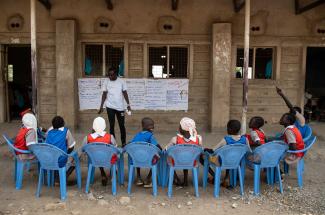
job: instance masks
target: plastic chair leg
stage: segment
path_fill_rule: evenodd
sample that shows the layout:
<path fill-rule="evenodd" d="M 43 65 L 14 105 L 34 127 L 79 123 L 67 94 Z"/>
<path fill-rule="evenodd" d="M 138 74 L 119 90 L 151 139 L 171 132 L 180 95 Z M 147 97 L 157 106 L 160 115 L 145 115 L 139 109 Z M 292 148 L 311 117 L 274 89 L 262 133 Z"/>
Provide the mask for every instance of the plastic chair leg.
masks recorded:
<path fill-rule="evenodd" d="M 15 157 L 15 161 L 14 174 L 14 180 L 16 184 L 17 176 L 17 160 Z"/>
<path fill-rule="evenodd" d="M 276 170 L 275 168 L 270 168 L 270 183 L 273 187 L 275 181 L 274 178 L 275 178 L 274 174 Z"/>
<path fill-rule="evenodd" d="M 205 190 L 206 189 L 208 177 L 208 173 L 209 165 L 208 156 L 205 156 L 204 161 L 203 173 L 202 186 Z"/>
<path fill-rule="evenodd" d="M 91 180 L 92 172 L 92 166 L 90 163 L 88 166 L 88 171 L 86 185 L 85 192 L 88 193 L 89 193 L 89 188 Z"/>
<path fill-rule="evenodd" d="M 195 192 L 195 196 L 198 197 L 199 197 L 198 184 L 198 167 L 192 169 L 193 177 Z"/>
<path fill-rule="evenodd" d="M 131 192 L 131 189 L 133 181 L 133 175 L 134 169 L 133 165 L 129 165 L 129 169 L 128 182 L 128 193 L 130 196 Z"/>
<path fill-rule="evenodd" d="M 37 188 L 36 197 L 39 197 L 40 196 L 41 188 L 43 181 L 44 173 L 43 169 L 40 169 L 39 176 L 38 184 Z"/>
<path fill-rule="evenodd" d="M 59 169 L 60 186 L 60 192 L 61 200 L 65 200 L 67 195 L 66 184 L 66 168 L 64 167 Z"/>
<path fill-rule="evenodd" d="M 255 164 L 254 165 L 254 195 L 259 195 L 260 193 L 260 166 Z"/>
<path fill-rule="evenodd" d="M 241 167 L 240 165 L 241 169 L 242 181 L 244 185 L 245 180 L 246 166 L 246 161 L 245 157 L 244 157 L 241 162 Z"/>
<path fill-rule="evenodd" d="M 123 152 L 120 156 L 119 163 L 118 173 L 119 175 L 119 183 L 120 185 L 124 185 L 124 154 Z"/>
<path fill-rule="evenodd" d="M 219 197 L 220 189 L 220 183 L 221 173 L 221 169 L 220 167 L 216 167 L 215 170 L 214 186 L 214 197 L 217 198 Z"/>
<path fill-rule="evenodd" d="M 169 169 L 169 176 L 168 181 L 169 179 L 168 184 L 168 197 L 171 198 L 172 196 L 172 190 L 174 175 L 174 169 L 175 168 L 171 167 Z"/>
<path fill-rule="evenodd" d="M 240 194 L 243 195 L 244 194 L 244 190 L 243 177 L 241 168 L 239 165 L 238 170 L 239 179 L 240 187 Z"/>
<path fill-rule="evenodd" d="M 281 177 L 280 169 L 279 164 L 278 164 L 276 168 L 277 173 L 279 182 L 280 192 L 283 193 L 283 189 Z"/>
<path fill-rule="evenodd" d="M 302 159 L 298 161 L 297 166 L 297 171 L 296 169 L 297 173 L 298 185 L 300 189 L 303 187 L 303 164 L 304 166 L 303 161 L 304 163 L 303 159 Z"/>
<path fill-rule="evenodd" d="M 114 166 L 113 164 L 111 168 L 112 172 L 112 195 L 116 196 L 115 195 L 117 194 L 116 185 L 116 164 L 114 164 Z"/>
<path fill-rule="evenodd" d="M 153 192 L 153 196 L 157 196 L 157 165 L 154 165 L 152 168 L 152 178 Z"/>
<path fill-rule="evenodd" d="M 51 185 L 51 181 L 50 170 L 43 170 L 46 171 L 47 185 L 49 188 Z"/>
<path fill-rule="evenodd" d="M 90 183 L 93 184 L 94 183 L 95 173 L 95 167 L 92 167 L 91 170 L 91 178 Z"/>
<path fill-rule="evenodd" d="M 18 160 L 17 165 L 17 173 L 15 174 L 17 174 L 16 178 L 17 176 L 16 183 L 16 189 L 19 190 L 22 188 L 22 184 L 24 171 L 24 164 L 23 162 L 19 162 Z"/>
<path fill-rule="evenodd" d="M 79 159 L 74 159 L 75 161 L 75 165 L 76 173 L 77 181 L 78 189 L 81 189 L 81 171 Z"/>

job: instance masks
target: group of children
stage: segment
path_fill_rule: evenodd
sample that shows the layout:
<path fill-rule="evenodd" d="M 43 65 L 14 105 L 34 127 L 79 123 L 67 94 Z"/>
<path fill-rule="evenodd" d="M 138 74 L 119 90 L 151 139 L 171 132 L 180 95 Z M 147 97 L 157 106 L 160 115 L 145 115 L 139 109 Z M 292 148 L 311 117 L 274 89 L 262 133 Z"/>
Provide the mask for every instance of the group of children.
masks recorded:
<path fill-rule="evenodd" d="M 230 120 L 227 124 L 227 135 L 212 148 L 205 148 L 205 151 L 212 152 L 225 145 L 238 144 L 246 144 L 251 150 L 257 147 L 275 139 L 274 137 L 267 137 L 262 128 L 266 121 L 261 116 L 256 116 L 251 118 L 249 123 L 250 133 L 241 135 L 241 123 L 237 120 Z M 292 106 L 288 99 L 282 93 L 281 89 L 277 88 L 277 93 L 283 98 L 290 109 L 290 112 L 283 114 L 279 122 L 284 128 L 281 138 L 288 145 L 290 150 L 300 150 L 304 148 L 303 136 L 305 131 L 304 126 L 305 122 L 300 110 Z M 65 127 L 65 123 L 62 117 L 57 116 L 52 119 L 52 127 L 47 130 L 45 137 L 45 142 L 54 145 L 67 153 L 71 153 L 74 149 L 76 143 L 69 129 Z M 24 113 L 22 117 L 22 126 L 15 139 L 14 144 L 17 148 L 25 150 L 31 145 L 38 142 L 38 134 L 37 122 L 34 114 L 30 111 Z M 170 140 L 165 149 L 173 145 L 182 144 L 192 144 L 202 146 L 202 137 L 197 133 L 195 121 L 187 117 L 181 119 L 178 130 L 180 132 Z M 96 117 L 93 122 L 93 131 L 85 137 L 83 144 L 90 144 L 96 142 L 117 145 L 114 136 L 106 132 L 106 121 L 101 117 Z M 133 137 L 129 144 L 136 142 L 148 142 L 162 149 L 154 135 L 154 121 L 148 117 L 142 118 L 142 130 Z M 137 172 L 137 185 L 143 185 L 146 187 L 151 187 L 151 171 L 144 182 L 141 177 L 140 170 L 138 167 Z M 288 164 L 296 163 L 303 155 L 303 153 L 288 154 L 285 159 Z M 175 173 L 175 184 L 187 186 L 187 179 L 188 171 L 184 169 L 184 182 L 180 181 L 179 177 Z M 103 168 L 101 168 L 102 184 L 106 186 L 108 179 Z M 18 154 L 23 159 L 34 159 L 34 155 Z M 63 158 L 59 160 L 59 165 L 64 165 L 68 161 Z M 67 172 L 68 177 L 73 170 L 73 166 Z M 247 157 L 256 162 L 256 156 Z M 111 163 L 116 162 L 117 157 L 112 157 Z M 213 172 L 210 168 L 209 172 L 214 176 Z M 212 177 L 208 180 L 213 182 Z M 200 161 L 203 162 L 202 156 Z"/>

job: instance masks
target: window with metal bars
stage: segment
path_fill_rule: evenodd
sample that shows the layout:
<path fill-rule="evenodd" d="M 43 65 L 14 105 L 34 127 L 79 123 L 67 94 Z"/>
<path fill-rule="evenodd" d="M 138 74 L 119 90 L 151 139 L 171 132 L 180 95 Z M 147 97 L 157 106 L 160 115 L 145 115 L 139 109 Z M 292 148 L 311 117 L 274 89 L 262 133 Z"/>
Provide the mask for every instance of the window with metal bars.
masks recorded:
<path fill-rule="evenodd" d="M 124 76 L 124 48 L 122 44 L 84 44 L 84 76 L 106 76 L 107 70 L 110 68 L 114 68 L 118 70 L 119 76 Z"/>
<path fill-rule="evenodd" d="M 149 53 L 149 77 L 160 78 L 187 78 L 188 74 L 188 47 L 184 46 L 170 46 L 149 46 L 148 55 Z"/>
<path fill-rule="evenodd" d="M 255 47 L 249 49 L 249 59 L 248 78 L 251 79 L 274 79 L 274 56 L 274 52 L 275 48 L 271 47 Z M 238 78 L 242 78 L 243 76 L 244 58 L 244 49 L 242 48 L 237 48 L 236 64 L 235 73 L 235 77 Z"/>

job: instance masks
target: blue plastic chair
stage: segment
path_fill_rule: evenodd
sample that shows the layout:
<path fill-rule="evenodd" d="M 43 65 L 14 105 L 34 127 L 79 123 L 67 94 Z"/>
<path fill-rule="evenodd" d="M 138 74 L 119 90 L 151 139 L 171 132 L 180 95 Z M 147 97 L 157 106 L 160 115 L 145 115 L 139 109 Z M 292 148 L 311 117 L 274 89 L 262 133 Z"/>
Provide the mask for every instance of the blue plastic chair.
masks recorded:
<path fill-rule="evenodd" d="M 201 153 L 203 152 L 202 147 L 196 145 L 190 144 L 180 144 L 169 147 L 167 150 L 166 153 L 167 162 L 169 170 L 168 185 L 168 197 L 172 198 L 172 191 L 174 175 L 174 171 L 177 170 L 192 170 L 193 183 L 195 190 L 195 196 L 199 198 L 198 186 L 199 164 L 198 166 L 199 162 L 198 160 Z M 169 157 L 173 159 L 174 163 L 169 162 L 172 160 L 167 158 Z M 196 161 L 197 165 L 194 165 Z"/>
<path fill-rule="evenodd" d="M 121 149 L 118 148 L 113 145 L 104 143 L 98 143 L 100 142 L 96 143 L 87 144 L 82 147 L 82 151 L 86 153 L 88 157 L 88 172 L 85 192 L 88 193 L 89 191 L 89 186 L 91 182 L 92 182 L 94 177 L 95 169 L 100 167 L 107 168 L 111 170 L 112 178 L 112 195 L 116 195 L 117 191 L 116 184 L 116 174 L 117 166 L 119 161 L 117 159 L 116 163 L 112 164 L 111 165 L 111 160 L 114 155 L 118 157 L 119 157 L 121 153 Z"/>
<path fill-rule="evenodd" d="M 310 142 L 309 142 L 311 138 L 313 138 L 312 134 L 312 130 L 310 126 L 306 124 L 305 127 L 306 127 L 305 130 L 303 138 L 303 140 L 305 144 L 305 146 L 310 144 Z M 284 169 L 284 173 L 287 174 L 289 173 L 289 169 L 290 169 L 288 164 L 285 162 L 283 162 Z"/>
<path fill-rule="evenodd" d="M 30 165 L 33 164 L 38 164 L 38 160 L 37 159 L 31 160 L 21 160 L 17 154 L 15 153 L 18 152 L 24 154 L 32 154 L 32 152 L 28 150 L 21 150 L 15 147 L 14 146 L 12 139 L 11 139 L 7 136 L 3 134 L 3 138 L 4 138 L 8 146 L 10 151 L 14 157 L 15 162 L 14 175 L 15 186 L 17 190 L 20 190 L 22 188 L 22 184 L 24 172 L 24 168 L 26 167 L 29 170 Z"/>
<path fill-rule="evenodd" d="M 305 148 L 301 150 L 289 150 L 286 152 L 294 154 L 303 152 L 304 154 L 304 156 L 299 160 L 297 164 L 296 171 L 298 182 L 299 189 L 303 187 L 303 182 L 304 164 L 304 158 L 309 149 L 311 148 L 316 141 L 317 138 L 314 136 L 305 141 Z M 287 163 L 286 165 L 289 167 Z"/>
<path fill-rule="evenodd" d="M 260 192 L 260 173 L 261 169 L 266 168 L 267 170 L 268 178 L 273 176 L 268 175 L 274 173 L 274 167 L 276 170 L 276 174 L 278 178 L 280 188 L 280 192 L 283 193 L 283 190 L 281 178 L 279 163 L 281 159 L 285 153 L 287 151 L 288 147 L 283 141 L 272 141 L 256 148 L 253 153 L 257 155 L 260 157 L 260 161 L 255 163 L 253 163 L 254 169 L 254 194 L 259 196 Z"/>
<path fill-rule="evenodd" d="M 43 180 L 44 174 L 44 170 L 48 170 L 47 171 L 50 175 L 54 176 L 53 171 L 57 170 L 59 172 L 60 184 L 60 188 L 61 200 L 65 200 L 67 195 L 66 186 L 66 171 L 69 164 L 67 164 L 61 167 L 58 161 L 60 157 L 67 157 L 65 158 L 72 157 L 75 163 L 77 180 L 78 188 L 81 189 L 81 172 L 78 154 L 77 150 L 69 154 L 66 153 L 60 149 L 52 145 L 45 143 L 40 143 L 36 144 L 32 144 L 30 147 L 31 150 L 35 155 L 39 161 L 40 165 L 39 178 L 36 196 L 39 197 Z"/>
<path fill-rule="evenodd" d="M 129 155 L 130 160 L 129 164 L 128 185 L 128 194 L 131 194 L 131 189 L 134 177 L 134 169 L 137 168 L 150 168 L 152 171 L 152 175 L 153 195 L 157 197 L 157 181 L 159 160 L 155 163 L 152 163 L 154 157 L 157 156 L 157 158 L 159 158 L 161 153 L 161 150 L 153 144 L 145 142 L 133 142 L 128 144 L 124 147 L 124 151 Z"/>
<path fill-rule="evenodd" d="M 220 187 L 220 182 L 221 174 L 222 170 L 230 170 L 231 173 L 230 176 L 231 181 L 233 181 L 232 184 L 234 184 L 234 182 L 237 178 L 237 171 L 238 171 L 240 186 L 240 192 L 242 196 L 244 192 L 244 180 L 243 178 L 244 176 L 242 172 L 241 162 L 244 158 L 245 155 L 249 149 L 247 145 L 239 144 L 234 144 L 230 145 L 226 145 L 218 149 L 212 154 L 210 155 L 206 152 L 206 158 L 209 156 L 215 156 L 221 161 L 221 165 L 217 166 L 216 164 L 211 162 L 207 162 L 209 159 L 205 159 L 203 179 L 204 183 L 203 184 L 204 189 L 207 183 L 209 166 L 212 166 L 215 172 L 214 183 L 214 197 L 219 197 Z"/>

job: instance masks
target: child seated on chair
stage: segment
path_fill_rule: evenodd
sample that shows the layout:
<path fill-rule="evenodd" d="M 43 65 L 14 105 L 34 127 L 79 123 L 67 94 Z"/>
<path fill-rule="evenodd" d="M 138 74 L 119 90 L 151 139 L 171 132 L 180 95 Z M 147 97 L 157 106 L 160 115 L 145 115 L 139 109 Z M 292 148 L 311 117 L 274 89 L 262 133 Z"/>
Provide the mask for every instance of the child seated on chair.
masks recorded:
<path fill-rule="evenodd" d="M 36 131 L 37 131 L 38 142 L 44 142 L 46 137 L 46 129 L 38 126 Z M 19 114 L 22 118 L 25 114 L 30 113 L 28 114 L 33 114 L 35 117 L 35 113 L 31 110 L 33 109 L 29 108 L 25 110 L 19 113 Z"/>
<path fill-rule="evenodd" d="M 265 133 L 261 128 L 264 126 L 265 122 L 265 121 L 262 117 L 258 116 L 255 116 L 251 118 L 249 124 L 249 128 L 251 129 L 250 134 L 248 134 L 246 135 L 249 141 L 250 146 L 254 148 L 266 143 L 267 141 L 267 139 Z"/>
<path fill-rule="evenodd" d="M 110 134 L 105 131 L 106 127 L 106 123 L 104 118 L 100 117 L 98 117 L 94 119 L 93 124 L 93 133 L 87 135 L 84 140 L 83 143 L 84 144 L 99 143 L 111 144 L 115 146 L 117 146 L 116 141 L 113 135 Z M 103 167 L 100 167 L 100 169 L 102 180 L 102 185 L 105 186 L 107 185 L 108 179 L 106 175 L 105 171 Z M 115 163 L 117 159 L 117 157 L 116 155 L 112 157 L 111 163 Z"/>
<path fill-rule="evenodd" d="M 158 143 L 153 133 L 154 129 L 154 122 L 151 118 L 147 117 L 144 117 L 141 122 L 142 126 L 142 131 L 136 134 L 132 140 L 131 139 L 130 143 L 135 142 L 145 142 L 150 143 L 156 146 L 161 150 L 162 150 L 161 146 Z M 141 178 L 140 169 L 141 168 L 137 168 L 137 185 L 140 186 L 144 185 L 145 188 L 149 188 L 152 187 L 151 179 L 151 175 L 152 173 L 150 169 L 148 176 L 146 178 L 146 182 L 145 184 Z"/>
<path fill-rule="evenodd" d="M 241 125 L 241 123 L 237 120 L 229 120 L 227 124 L 227 135 L 212 149 L 205 148 L 205 151 L 212 153 L 216 150 L 222 147 L 222 146 L 236 144 L 245 144 L 250 148 L 248 139 L 247 139 L 245 135 L 240 135 Z M 228 181 L 229 179 L 229 172 L 230 171 L 226 170 L 226 174 L 223 181 L 222 186 L 227 187 L 228 187 L 227 179 Z M 211 157 L 209 161 L 214 163 L 218 166 L 220 166 L 219 158 L 213 157 Z M 211 169 L 209 169 L 209 173 L 214 177 L 214 171 Z M 208 182 L 213 183 L 213 178 L 210 178 Z M 201 158 L 201 163 L 203 163 L 203 161 Z"/>
<path fill-rule="evenodd" d="M 297 127 L 293 124 L 295 124 L 295 117 L 293 114 L 289 113 L 284 113 L 280 120 L 280 125 L 284 126 L 283 136 L 282 136 L 285 143 L 289 145 L 289 150 L 300 150 L 304 149 L 304 142 L 301 134 Z M 304 153 L 290 153 L 292 154 L 288 154 L 285 158 L 286 163 L 291 164 L 296 163 L 303 157 Z"/>
<path fill-rule="evenodd" d="M 276 87 L 276 90 L 278 94 L 282 97 L 290 111 L 290 113 L 294 116 L 295 120 L 294 125 L 298 128 L 303 138 L 305 135 L 307 127 L 304 125 L 306 124 L 305 117 L 303 116 L 301 108 L 297 106 L 293 106 L 287 97 L 285 96 L 280 88 Z"/>
<path fill-rule="evenodd" d="M 169 143 L 166 147 L 167 150 L 170 146 L 174 145 L 181 144 L 190 144 L 202 146 L 202 138 L 201 136 L 197 134 L 196 125 L 194 120 L 190 118 L 186 117 L 185 117 L 181 119 L 179 127 L 179 134 L 178 134 L 171 139 Z M 188 175 L 188 170 L 183 170 L 184 175 L 184 179 L 183 183 L 181 183 L 179 178 L 175 171 L 175 183 L 176 185 L 180 185 L 187 186 L 188 184 L 188 179 L 187 181 Z"/>
<path fill-rule="evenodd" d="M 38 143 L 37 142 L 37 136 L 36 132 L 37 126 L 37 121 L 34 115 L 29 113 L 26 113 L 22 118 L 22 124 L 23 124 L 15 138 L 14 142 L 14 146 L 19 149 L 22 150 L 28 150 L 28 147 L 32 144 Z M 19 152 L 15 152 L 21 160 L 31 160 L 35 158 L 36 157 L 32 154 L 23 154 Z"/>
<path fill-rule="evenodd" d="M 65 125 L 64 119 L 60 116 L 55 116 L 52 120 L 52 127 L 49 128 L 47 134 L 45 142 L 49 144 L 53 145 L 60 149 L 66 153 L 70 154 L 74 149 L 74 147 L 76 143 L 70 131 Z M 59 158 L 59 166 L 63 166 L 67 163 L 67 159 L 65 158 Z M 75 168 L 75 166 L 71 166 L 67 171 L 66 176 L 68 179 L 68 176 L 72 173 Z"/>

